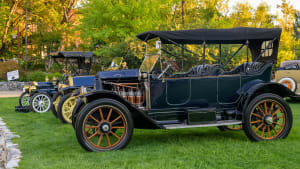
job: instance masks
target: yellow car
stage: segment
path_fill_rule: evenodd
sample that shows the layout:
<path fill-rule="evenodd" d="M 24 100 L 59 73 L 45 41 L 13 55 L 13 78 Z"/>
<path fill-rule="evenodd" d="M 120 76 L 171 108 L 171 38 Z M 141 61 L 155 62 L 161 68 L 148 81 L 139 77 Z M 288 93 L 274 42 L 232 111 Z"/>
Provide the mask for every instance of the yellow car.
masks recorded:
<path fill-rule="evenodd" d="M 278 83 L 282 84 L 287 87 L 296 95 L 300 95 L 300 60 L 293 60 L 289 61 L 285 61 L 281 63 L 279 70 L 275 72 L 275 77 L 274 81 L 278 82 Z"/>

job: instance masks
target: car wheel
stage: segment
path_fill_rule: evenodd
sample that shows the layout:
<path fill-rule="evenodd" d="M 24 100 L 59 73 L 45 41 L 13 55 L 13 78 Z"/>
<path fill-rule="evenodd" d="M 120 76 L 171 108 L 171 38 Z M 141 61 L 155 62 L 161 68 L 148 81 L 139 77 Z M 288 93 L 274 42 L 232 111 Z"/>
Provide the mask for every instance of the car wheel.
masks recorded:
<path fill-rule="evenodd" d="M 38 93 L 34 94 L 31 98 L 30 104 L 31 108 L 34 112 L 43 113 L 49 111 L 50 108 L 52 103 L 51 101 L 51 97 L 47 94 L 43 93 Z"/>
<path fill-rule="evenodd" d="M 72 96 L 72 93 L 70 93 L 63 96 L 58 105 L 58 116 L 60 120 L 64 123 L 72 123 L 72 114 L 73 110 L 76 105 L 76 96 Z"/>
<path fill-rule="evenodd" d="M 30 106 L 30 94 L 27 92 L 23 92 L 20 97 L 19 100 L 19 105 L 23 107 Z"/>
<path fill-rule="evenodd" d="M 58 93 L 54 95 L 52 99 L 51 99 L 53 104 L 51 106 L 51 110 L 54 116 L 57 117 L 58 117 L 57 114 L 57 107 L 60 100 L 60 96 Z"/>
<path fill-rule="evenodd" d="M 287 137 L 291 129 L 292 125 L 292 113 L 290 108 L 288 104 L 284 99 L 277 95 L 269 93 L 265 94 L 262 94 L 256 97 L 251 101 L 246 110 L 243 125 L 243 129 L 250 140 L 254 141 L 271 140 L 279 139 Z"/>
<path fill-rule="evenodd" d="M 81 146 L 88 151 L 101 152 L 101 151 L 118 150 L 124 148 L 129 142 L 132 136 L 133 132 L 133 121 L 128 109 L 121 103 L 117 101 L 110 99 L 100 99 L 92 102 L 87 105 L 83 108 L 79 114 L 76 124 L 76 133 L 77 139 Z"/>
<path fill-rule="evenodd" d="M 234 125 L 220 126 L 218 126 L 219 130 L 224 131 L 238 131 L 242 130 L 242 124 L 234 124 Z"/>
<path fill-rule="evenodd" d="M 282 78 L 277 82 L 287 87 L 288 88 L 293 92 L 295 92 L 297 88 L 297 84 L 296 82 L 293 78 L 287 77 L 283 77 L 285 78 Z"/>

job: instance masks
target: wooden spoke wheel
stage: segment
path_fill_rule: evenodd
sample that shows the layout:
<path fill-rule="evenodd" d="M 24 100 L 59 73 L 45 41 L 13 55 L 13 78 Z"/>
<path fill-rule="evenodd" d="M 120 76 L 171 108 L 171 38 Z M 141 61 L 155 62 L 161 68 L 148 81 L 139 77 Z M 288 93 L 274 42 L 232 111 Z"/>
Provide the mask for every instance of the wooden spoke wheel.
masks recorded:
<path fill-rule="evenodd" d="M 242 128 L 242 124 L 236 124 L 232 125 L 229 125 L 225 126 L 228 130 L 237 131 L 241 130 Z"/>
<path fill-rule="evenodd" d="M 234 124 L 234 125 L 220 126 L 218 126 L 219 130 L 222 131 L 238 131 L 242 130 L 243 126 L 242 128 L 242 124 Z"/>
<path fill-rule="evenodd" d="M 74 96 L 70 96 L 72 97 L 67 98 L 64 102 L 62 106 L 62 117 L 64 121 L 68 123 L 72 123 L 72 113 L 76 105 L 76 98 L 78 97 Z"/>
<path fill-rule="evenodd" d="M 122 148 L 126 146 L 130 139 L 132 134 L 133 128 L 131 117 L 128 110 L 125 106 L 118 102 L 110 99 L 100 99 L 85 106 L 79 115 L 76 126 L 76 135 L 79 142 L 83 147 L 89 151 L 98 151 L 117 150 Z"/>
<path fill-rule="evenodd" d="M 257 97 L 249 104 L 246 116 L 245 126 L 244 129 L 248 137 L 252 140 L 258 141 L 261 140 L 271 140 L 280 138 L 284 138 L 288 135 L 292 125 L 292 114 L 290 109 L 288 105 L 285 100 L 276 95 L 272 94 L 264 94 Z"/>
<path fill-rule="evenodd" d="M 27 92 L 23 92 L 20 97 L 19 100 L 19 102 L 20 106 L 25 107 L 26 106 L 30 106 L 30 94 Z"/>
<path fill-rule="evenodd" d="M 51 106 L 51 110 L 52 112 L 55 117 L 58 117 L 57 112 L 58 105 L 61 98 L 59 94 L 58 93 L 56 94 L 52 97 L 52 102 L 53 104 Z"/>

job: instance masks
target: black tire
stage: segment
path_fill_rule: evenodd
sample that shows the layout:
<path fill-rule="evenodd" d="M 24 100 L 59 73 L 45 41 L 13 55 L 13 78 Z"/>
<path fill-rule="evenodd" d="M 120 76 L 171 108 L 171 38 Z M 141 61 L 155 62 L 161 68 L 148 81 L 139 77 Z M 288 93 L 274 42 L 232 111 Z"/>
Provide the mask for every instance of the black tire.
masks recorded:
<path fill-rule="evenodd" d="M 30 106 L 30 98 L 30 94 L 28 92 L 24 92 L 20 95 L 19 100 L 19 105 L 23 107 Z M 26 98 L 23 97 L 29 97 L 29 100 L 25 100 L 27 101 L 26 102 L 28 101 L 28 104 L 24 104 L 24 100 L 22 100 Z"/>
<path fill-rule="evenodd" d="M 62 110 L 63 104 L 72 94 L 73 93 L 69 93 L 67 94 L 62 97 L 61 98 L 57 107 L 57 115 L 60 120 L 64 123 L 68 123 L 64 118 L 62 114 Z"/>
<path fill-rule="evenodd" d="M 55 102 L 58 97 L 59 95 L 60 97 L 59 93 L 56 93 L 52 98 L 51 100 L 53 104 L 51 104 L 51 110 L 53 114 L 56 118 L 58 118 L 56 109 L 55 108 L 54 102 Z"/>
<path fill-rule="evenodd" d="M 255 97 L 250 103 L 246 109 L 243 120 L 243 130 L 250 140 L 255 141 L 271 140 L 282 139 L 287 137 L 291 129 L 292 125 L 292 112 L 288 104 L 284 99 L 277 95 L 270 93 L 265 93 L 267 94 L 262 94 Z M 279 116 L 281 112 L 282 116 Z M 280 125 L 280 120 L 282 122 Z"/>
<path fill-rule="evenodd" d="M 50 110 L 52 103 L 50 95 L 49 95 L 45 93 L 38 93 L 34 94 L 31 98 L 30 103 L 30 107 L 32 111 L 40 113 L 44 113 Z M 37 104 L 38 98 L 44 99 L 48 101 L 44 103 L 46 104 L 45 105 L 47 104 L 47 106 L 40 106 Z M 41 109 L 37 108 L 40 107 Z"/>
<path fill-rule="evenodd" d="M 114 150 L 118 150 L 126 147 L 130 140 L 132 136 L 134 127 L 132 118 L 130 113 L 126 106 L 119 102 L 115 100 L 111 99 L 98 99 L 86 105 L 80 112 L 77 119 L 76 126 L 75 130 L 77 139 L 80 144 L 85 150 L 95 152 L 109 151 Z M 122 136 L 119 136 L 119 141 L 111 145 L 111 147 L 108 146 L 100 148 L 101 146 L 101 138 L 105 134 L 105 137 L 112 137 L 111 132 L 114 128 L 113 124 L 118 122 L 118 125 L 123 124 L 124 128 L 119 130 L 123 130 Z M 96 116 L 100 111 L 104 112 L 104 109 L 112 108 L 118 110 L 116 111 L 113 110 L 114 113 L 118 114 L 119 119 L 112 115 L 110 116 L 103 113 L 102 117 L 99 115 L 95 118 L 94 114 L 96 111 Z M 111 123 L 111 128 L 108 129 L 110 130 L 106 135 L 102 130 L 101 126 L 105 121 L 106 116 L 109 123 L 111 118 L 115 119 Z M 91 124 L 95 125 L 95 121 L 97 123 L 97 127 L 94 132 L 92 129 L 93 134 L 89 134 L 90 128 L 85 132 L 86 126 Z M 96 145 L 91 142 L 91 136 L 97 132 L 99 136 L 100 134 L 98 142 L 100 142 Z M 92 114 L 95 119 L 98 118 L 98 122 L 90 118 Z M 117 119 L 122 122 L 114 121 Z M 109 139 L 106 138 L 108 144 Z M 100 122 L 99 119 L 103 119 Z M 96 147 L 98 144 L 100 147 Z"/>

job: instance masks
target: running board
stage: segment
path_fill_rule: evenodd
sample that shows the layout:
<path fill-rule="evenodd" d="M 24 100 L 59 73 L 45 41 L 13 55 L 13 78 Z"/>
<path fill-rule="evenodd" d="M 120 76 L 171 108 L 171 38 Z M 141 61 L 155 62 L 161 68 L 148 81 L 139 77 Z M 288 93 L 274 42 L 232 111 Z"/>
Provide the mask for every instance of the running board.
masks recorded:
<path fill-rule="evenodd" d="M 187 124 L 176 124 L 162 125 L 163 128 L 168 129 L 173 129 L 184 128 L 188 128 L 205 127 L 222 126 L 230 125 L 241 124 L 242 124 L 242 121 L 236 120 L 223 120 L 221 121 L 217 121 L 208 123 L 196 124 L 191 125 Z"/>

